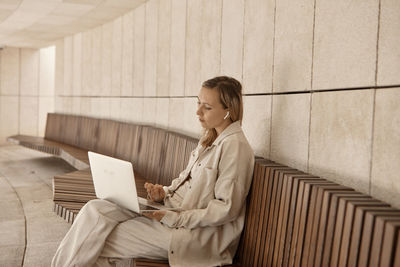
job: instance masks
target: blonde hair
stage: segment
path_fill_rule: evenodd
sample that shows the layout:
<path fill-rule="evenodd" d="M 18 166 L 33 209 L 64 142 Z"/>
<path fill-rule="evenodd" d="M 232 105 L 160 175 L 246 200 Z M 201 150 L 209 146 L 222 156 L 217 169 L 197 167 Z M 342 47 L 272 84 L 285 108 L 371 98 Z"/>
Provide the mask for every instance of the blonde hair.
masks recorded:
<path fill-rule="evenodd" d="M 209 89 L 219 90 L 220 96 L 220 102 L 224 108 L 229 110 L 229 117 L 233 122 L 238 121 L 242 122 L 243 115 L 242 87 L 240 82 L 235 79 L 231 77 L 223 76 L 219 76 L 203 82 L 202 87 Z M 204 147 L 212 146 L 211 145 L 217 137 L 217 133 L 214 127 L 205 131 L 201 144 Z"/>

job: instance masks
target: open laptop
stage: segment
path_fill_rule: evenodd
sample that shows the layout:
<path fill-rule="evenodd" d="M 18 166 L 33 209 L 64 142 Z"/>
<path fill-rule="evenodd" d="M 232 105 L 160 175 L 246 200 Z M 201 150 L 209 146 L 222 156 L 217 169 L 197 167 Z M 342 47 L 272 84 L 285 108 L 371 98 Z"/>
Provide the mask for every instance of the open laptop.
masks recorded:
<path fill-rule="evenodd" d="M 132 163 L 130 162 L 114 158 L 93 152 L 89 151 L 88 153 L 91 171 L 96 194 L 97 198 L 108 200 L 130 210 L 131 210 L 139 214 L 146 212 L 153 212 L 160 209 L 168 209 L 163 205 L 137 196 L 137 192 L 134 175 Z"/>

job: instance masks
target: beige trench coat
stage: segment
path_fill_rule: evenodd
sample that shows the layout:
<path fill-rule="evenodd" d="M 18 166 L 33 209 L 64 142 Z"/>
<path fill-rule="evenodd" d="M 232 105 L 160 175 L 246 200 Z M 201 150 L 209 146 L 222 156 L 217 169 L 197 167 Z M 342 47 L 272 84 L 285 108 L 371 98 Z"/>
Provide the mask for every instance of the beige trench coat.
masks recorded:
<path fill-rule="evenodd" d="M 187 168 L 172 183 L 168 188 L 168 192 L 164 201 L 167 206 L 183 208 L 181 212 L 168 211 L 161 222 L 173 228 L 172 236 L 168 254 L 170 265 L 179 267 L 212 266 L 217 266 L 231 263 L 238 246 L 240 235 L 244 225 L 245 215 L 245 202 L 251 183 L 254 165 L 254 154 L 242 130 L 239 122 L 235 122 L 226 128 L 213 143 L 210 147 L 204 148 L 200 145 L 192 152 Z M 181 201 L 177 201 L 175 192 L 186 180 L 190 173 L 191 179 L 187 192 Z"/>

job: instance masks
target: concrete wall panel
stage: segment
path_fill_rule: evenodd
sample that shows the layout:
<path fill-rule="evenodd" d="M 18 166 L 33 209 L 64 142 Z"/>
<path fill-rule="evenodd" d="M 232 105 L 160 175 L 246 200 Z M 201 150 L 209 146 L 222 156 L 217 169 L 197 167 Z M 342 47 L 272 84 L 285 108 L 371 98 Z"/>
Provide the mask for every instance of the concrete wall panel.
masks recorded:
<path fill-rule="evenodd" d="M 164 0 L 159 2 L 158 10 L 162 11 L 158 13 L 158 32 L 157 41 L 158 45 L 157 56 L 157 74 L 156 78 L 157 96 L 169 96 L 170 72 L 170 64 L 171 42 L 171 0 Z"/>
<path fill-rule="evenodd" d="M 19 130 L 19 100 L 18 96 L 0 96 L 0 125 L 3 127 L 0 127 L 0 144 L 6 144 L 6 137 L 13 135 L 18 134 Z"/>
<path fill-rule="evenodd" d="M 20 70 L 21 74 L 20 81 L 20 95 L 29 96 L 37 96 L 39 92 L 39 51 L 36 49 L 21 49 L 21 57 Z"/>
<path fill-rule="evenodd" d="M 376 100 L 374 133 L 372 157 L 371 190 L 371 194 L 375 197 L 393 204 L 395 207 L 400 208 L 400 185 L 399 181 L 400 163 L 400 112 L 400 88 L 377 90 L 376 95 Z"/>
<path fill-rule="evenodd" d="M 394 0 L 386 0 L 381 2 L 381 7 L 379 35 L 378 68 L 378 72 L 377 81 L 378 85 L 400 85 L 400 45 L 399 47 L 400 39 L 400 1 Z"/>
<path fill-rule="evenodd" d="M 134 37 L 133 74 L 133 96 L 144 96 L 144 60 L 145 38 L 144 30 L 145 26 L 145 5 L 143 5 L 134 10 Z"/>
<path fill-rule="evenodd" d="M 36 96 L 21 96 L 20 99 L 19 125 L 19 132 L 20 134 L 37 136 L 38 134 L 38 125 L 39 103 L 39 98 Z"/>
<path fill-rule="evenodd" d="M 171 32 L 170 63 L 169 70 L 170 68 L 169 91 L 169 96 L 184 96 L 185 92 L 185 50 L 186 40 L 185 42 L 186 34 L 186 14 L 187 2 L 180 0 L 172 0 L 171 7 Z"/>
<path fill-rule="evenodd" d="M 202 39 L 201 33 L 202 29 L 202 1 L 192 0 L 187 0 L 186 28 L 186 42 L 185 65 L 185 96 L 197 96 L 199 90 L 202 82 L 200 74 L 201 66 L 201 48 L 203 44 Z"/>
<path fill-rule="evenodd" d="M 371 147 L 374 93 L 373 90 L 361 90 L 357 91 L 315 93 L 312 97 L 312 102 L 309 157 L 309 172 L 323 177 L 344 185 L 349 186 L 365 193 L 369 193 L 370 173 Z"/>
<path fill-rule="evenodd" d="M 375 0 L 357 0 L 353 1 L 341 0 L 335 1 L 321 0 L 316 2 L 314 49 L 313 82 L 313 89 L 345 88 L 350 87 L 371 86 L 375 85 L 376 59 L 379 2 Z"/>
<path fill-rule="evenodd" d="M 20 50 L 16 48 L 7 48 L 2 50 L 1 54 L 0 75 L 0 95 L 19 95 L 20 71 Z"/>
<path fill-rule="evenodd" d="M 200 75 L 201 82 L 219 75 L 220 74 L 221 56 L 221 28 L 222 0 L 208 0 L 206 1 L 202 1 L 202 18 L 201 43 L 200 60 L 201 64 Z"/>
<path fill-rule="evenodd" d="M 309 126 L 310 110 L 310 94 L 303 94 L 299 95 L 279 95 L 273 96 L 272 124 L 271 131 L 271 159 L 289 166 L 306 172 L 308 167 Z"/>
<path fill-rule="evenodd" d="M 156 96 L 157 94 L 156 90 L 157 82 L 157 59 L 158 28 L 158 6 L 159 0 L 150 0 L 146 2 L 145 27 L 145 38 L 144 61 L 144 96 Z"/>
<path fill-rule="evenodd" d="M 276 2 L 276 17 L 275 34 L 274 63 L 273 92 L 310 90 L 311 88 L 312 49 L 313 41 L 314 0 L 303 0 L 294 2 L 289 0 L 281 0 Z"/>
<path fill-rule="evenodd" d="M 243 84 L 245 93 L 267 93 L 272 91 L 272 77 L 273 55 L 274 23 L 274 18 L 275 0 L 254 0 L 245 2 L 244 40 L 243 71 Z"/>
<path fill-rule="evenodd" d="M 134 19 L 133 14 L 133 10 L 122 17 L 122 66 L 121 89 L 121 96 L 133 96 L 133 50 L 134 46 L 133 41 L 133 33 L 134 35 L 133 25 Z"/>
<path fill-rule="evenodd" d="M 223 3 L 222 15 L 221 60 L 221 74 L 233 77 L 240 80 L 242 79 L 243 53 L 243 38 L 244 16 L 244 0 L 224 0 Z"/>

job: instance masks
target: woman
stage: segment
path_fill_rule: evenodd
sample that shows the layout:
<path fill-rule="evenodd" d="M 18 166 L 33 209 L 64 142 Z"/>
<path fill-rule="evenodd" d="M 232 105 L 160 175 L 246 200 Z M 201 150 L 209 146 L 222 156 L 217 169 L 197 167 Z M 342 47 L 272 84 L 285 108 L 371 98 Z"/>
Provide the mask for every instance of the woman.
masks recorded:
<path fill-rule="evenodd" d="M 162 202 L 168 207 L 179 208 L 179 211 L 158 211 L 141 216 L 105 200 L 91 200 L 82 208 L 70 230 L 62 241 L 53 259 L 52 266 L 112 266 L 112 258 L 139 258 L 168 259 L 171 266 L 217 266 L 231 263 L 238 245 L 245 218 L 245 201 L 251 182 L 254 163 L 253 152 L 242 131 L 241 126 L 243 111 L 241 84 L 233 78 L 222 76 L 205 81 L 199 93 L 197 114 L 205 133 L 196 149 L 192 153 L 186 168 L 168 187 L 146 183 L 145 186 L 150 198 L 155 201 Z"/>

